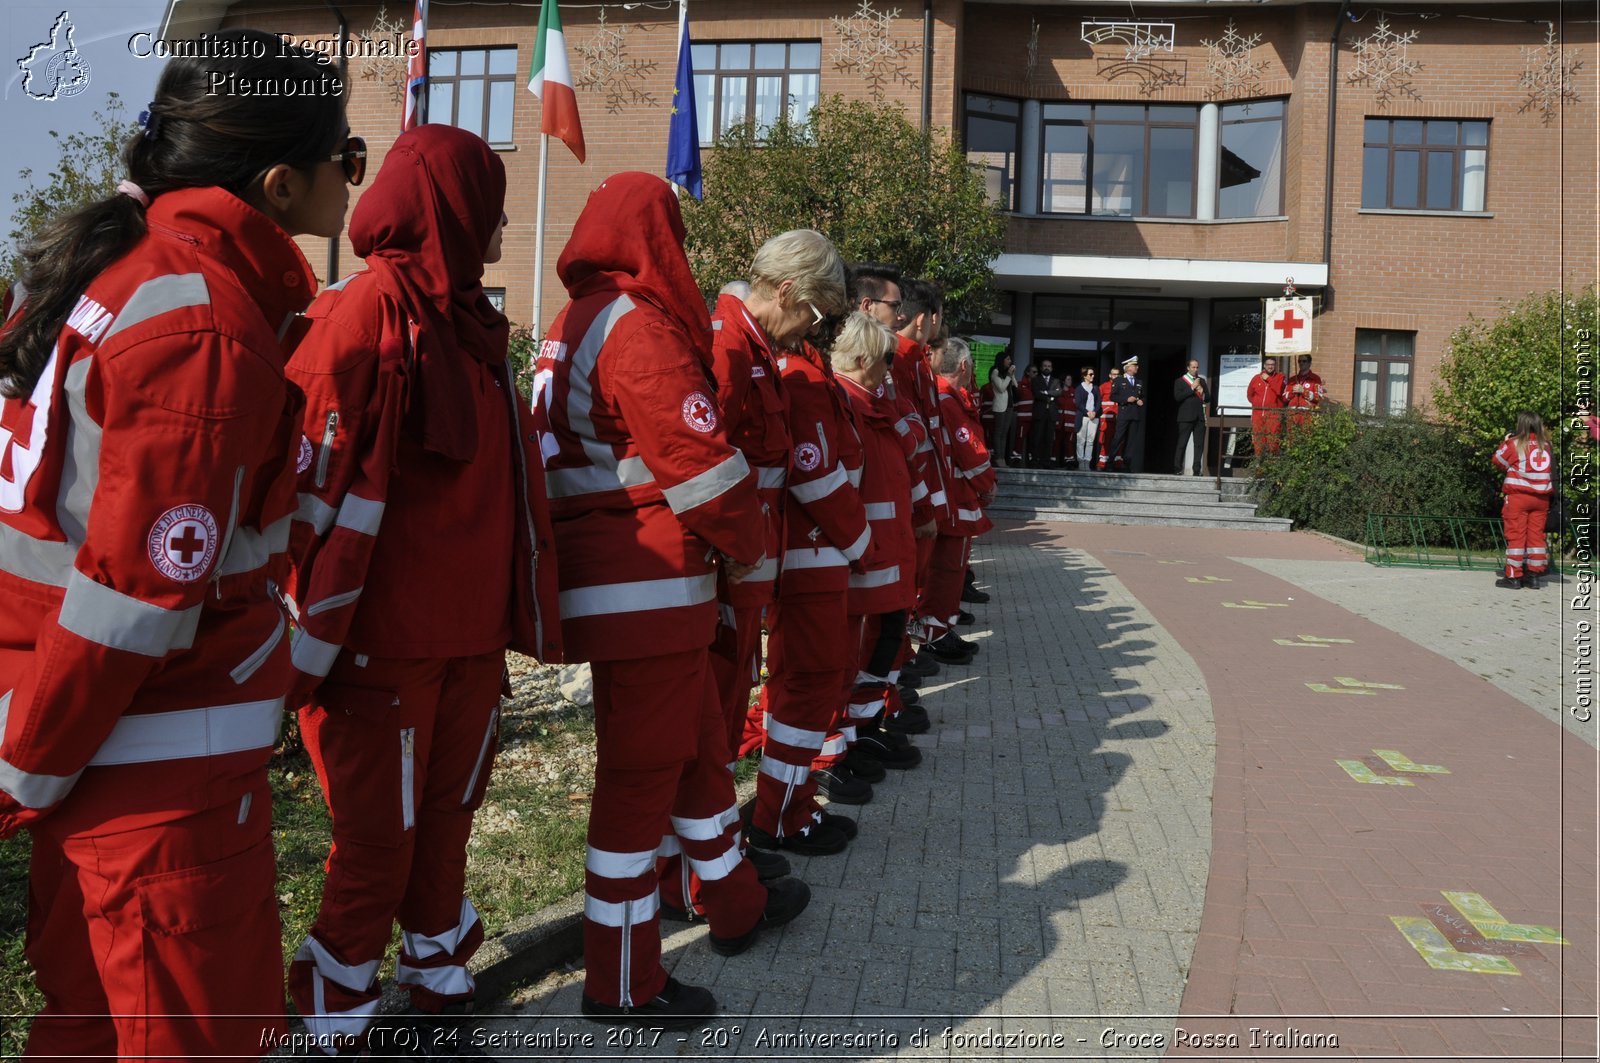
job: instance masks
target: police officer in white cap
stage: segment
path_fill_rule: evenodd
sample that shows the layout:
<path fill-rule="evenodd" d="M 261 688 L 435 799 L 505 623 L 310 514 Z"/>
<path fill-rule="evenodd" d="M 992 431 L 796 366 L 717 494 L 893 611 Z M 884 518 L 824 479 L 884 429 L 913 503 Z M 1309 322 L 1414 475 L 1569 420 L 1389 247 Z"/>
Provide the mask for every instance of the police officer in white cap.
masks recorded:
<path fill-rule="evenodd" d="M 1142 473 L 1143 464 L 1145 386 L 1138 374 L 1139 361 L 1137 356 L 1130 356 L 1122 362 L 1123 374 L 1113 385 L 1111 397 L 1118 405 L 1117 423 L 1111 450 L 1113 456 L 1122 458 L 1128 472 Z"/>

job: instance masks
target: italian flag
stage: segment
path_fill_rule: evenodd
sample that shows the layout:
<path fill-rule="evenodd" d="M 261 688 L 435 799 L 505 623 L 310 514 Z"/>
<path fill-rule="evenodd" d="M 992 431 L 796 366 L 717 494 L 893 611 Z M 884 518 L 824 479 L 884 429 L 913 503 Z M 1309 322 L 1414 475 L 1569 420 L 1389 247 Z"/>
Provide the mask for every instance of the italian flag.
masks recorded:
<path fill-rule="evenodd" d="M 560 138 L 568 147 L 581 164 L 585 159 L 585 147 L 557 0 L 542 0 L 532 71 L 527 88 L 542 100 L 541 132 Z"/>

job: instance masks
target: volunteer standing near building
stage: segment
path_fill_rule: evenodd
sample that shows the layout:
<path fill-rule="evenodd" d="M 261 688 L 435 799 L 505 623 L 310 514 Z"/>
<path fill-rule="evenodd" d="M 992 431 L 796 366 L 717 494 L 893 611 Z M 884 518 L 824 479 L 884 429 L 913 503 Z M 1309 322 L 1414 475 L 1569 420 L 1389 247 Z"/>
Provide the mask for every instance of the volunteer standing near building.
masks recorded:
<path fill-rule="evenodd" d="M 333 815 L 333 845 L 319 915 L 290 966 L 290 991 L 319 1049 L 370 1047 L 364 1035 L 380 998 L 377 976 L 397 917 L 403 934 L 396 976 L 424 1017 L 461 1012 L 473 1002 L 473 981 L 466 964 L 484 938 L 478 914 L 464 892 L 467 840 L 493 766 L 506 649 L 558 660 L 554 557 L 541 481 L 529 479 L 531 413 L 516 392 L 507 363 L 508 322 L 489 302 L 480 285 L 484 264 L 500 259 L 506 174 L 498 156 L 479 137 L 451 126 L 424 125 L 400 136 L 351 218 L 351 242 L 368 267 L 320 295 L 288 372 L 307 397 L 292 592 L 299 613 L 293 648 L 302 733 Z M 429 1042 L 459 1043 L 447 1026 Z M 439 1027 L 450 1020 L 423 1018 L 417 1025 Z"/>
<path fill-rule="evenodd" d="M 641 172 L 611 176 L 590 196 L 556 267 L 571 297 L 540 349 L 533 389 L 560 564 L 560 609 L 566 658 L 593 663 L 598 764 L 589 825 L 585 888 L 583 1013 L 598 1022 L 690 1026 L 716 1012 L 709 991 L 677 982 L 661 966 L 656 857 L 668 835 L 698 877 L 714 950 L 729 955 L 748 949 L 763 928 L 779 926 L 801 912 L 810 898 L 804 883 L 788 878 L 765 888 L 741 853 L 726 727 L 708 657 L 717 621 L 717 569 L 737 581 L 764 560 L 765 533 L 755 472 L 724 435 L 713 394 L 710 319 L 683 252 L 684 229 L 676 198 L 664 180 Z"/>
<path fill-rule="evenodd" d="M 227 29 L 209 39 L 233 55 L 258 49 L 265 58 L 173 58 L 123 155 L 129 172 L 116 193 L 51 223 L 24 252 L 25 269 L 0 346 L 5 442 L 0 498 L 0 838 L 25 828 L 33 835 L 27 954 L 46 1002 L 30 1033 L 29 1056 L 199 1059 L 258 1055 L 265 1040 L 285 1032 L 267 761 L 277 740 L 290 673 L 286 618 L 272 587 L 283 575 L 299 436 L 299 397 L 284 381 L 282 331 L 312 297 L 315 280 L 292 235 L 339 235 L 351 180 L 360 181 L 364 145 L 350 137 L 340 96 L 242 97 L 207 92 L 213 71 L 252 79 L 315 80 L 328 68 L 267 34 Z"/>
<path fill-rule="evenodd" d="M 1554 489 L 1553 477 L 1554 461 L 1540 416 L 1531 410 L 1518 413 L 1515 431 L 1508 435 L 1493 457 L 1494 464 L 1503 471 L 1503 520 L 1506 548 L 1504 575 L 1495 584 L 1507 589 L 1543 589 L 1543 577 L 1548 565 L 1545 525 Z"/>

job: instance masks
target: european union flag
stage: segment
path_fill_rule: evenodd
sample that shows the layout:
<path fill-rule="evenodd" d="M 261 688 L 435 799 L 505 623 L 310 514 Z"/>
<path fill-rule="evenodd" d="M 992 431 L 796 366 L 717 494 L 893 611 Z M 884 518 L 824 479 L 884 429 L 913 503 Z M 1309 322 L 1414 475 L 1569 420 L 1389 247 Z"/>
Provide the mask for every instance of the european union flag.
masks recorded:
<path fill-rule="evenodd" d="M 679 55 L 672 103 L 667 154 L 666 175 L 670 181 L 688 190 L 696 200 L 702 199 L 702 179 L 698 125 L 696 117 L 693 62 L 686 10 L 681 8 Z"/>

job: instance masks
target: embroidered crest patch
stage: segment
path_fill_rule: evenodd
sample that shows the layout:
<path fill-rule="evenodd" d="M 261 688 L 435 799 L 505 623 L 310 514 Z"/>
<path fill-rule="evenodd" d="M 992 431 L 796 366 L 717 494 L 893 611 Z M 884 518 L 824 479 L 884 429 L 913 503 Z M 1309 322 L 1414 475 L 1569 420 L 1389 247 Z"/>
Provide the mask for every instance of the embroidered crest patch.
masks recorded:
<path fill-rule="evenodd" d="M 303 473 L 309 469 L 313 460 L 313 446 L 308 437 L 303 434 L 299 444 L 296 466 L 297 475 Z"/>
<path fill-rule="evenodd" d="M 708 433 L 716 429 L 718 423 L 715 408 L 710 399 L 701 392 L 697 391 L 687 396 L 682 403 L 681 411 L 684 421 L 697 432 Z"/>
<path fill-rule="evenodd" d="M 970 442 L 971 438 L 971 432 L 967 427 L 963 426 L 958 428 L 955 434 L 957 441 L 964 444 Z"/>
<path fill-rule="evenodd" d="M 147 538 L 147 548 L 152 563 L 161 574 L 179 583 L 188 583 L 201 579 L 209 569 L 218 551 L 218 526 L 212 513 L 203 506 L 191 504 L 174 507 L 158 517 Z"/>
<path fill-rule="evenodd" d="M 820 465 L 822 456 L 820 449 L 816 444 L 809 442 L 803 442 L 796 447 L 794 453 L 795 466 L 804 471 L 813 471 Z"/>

